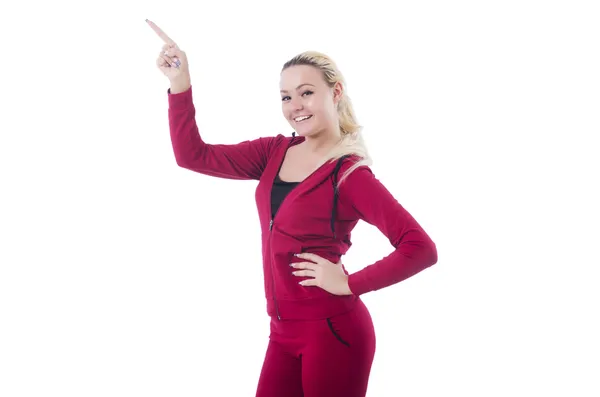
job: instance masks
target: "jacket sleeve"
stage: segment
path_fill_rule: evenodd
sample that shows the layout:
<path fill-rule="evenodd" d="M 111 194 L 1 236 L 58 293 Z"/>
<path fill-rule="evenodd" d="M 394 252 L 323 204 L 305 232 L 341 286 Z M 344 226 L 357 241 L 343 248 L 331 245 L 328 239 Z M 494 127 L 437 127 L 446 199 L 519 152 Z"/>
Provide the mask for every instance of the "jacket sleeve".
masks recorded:
<path fill-rule="evenodd" d="M 435 244 L 409 212 L 402 206 L 388 190 L 374 175 L 369 167 L 361 166 L 352 172 L 339 187 L 340 197 L 351 209 L 357 217 L 376 227 L 387 237 L 394 249 L 392 253 L 378 261 L 365 267 L 349 276 L 348 280 L 350 289 L 354 295 L 359 295 L 395 284 L 404 280 L 435 264 L 438 258 Z"/>
<path fill-rule="evenodd" d="M 266 165 L 276 137 L 264 137 L 235 144 L 208 144 L 201 138 L 195 118 L 196 109 L 193 103 L 192 87 L 186 91 L 174 94 L 167 90 L 169 107 L 168 114 L 171 140 L 176 162 L 179 166 L 202 174 L 229 179 L 237 179 L 242 180 L 259 179 Z"/>

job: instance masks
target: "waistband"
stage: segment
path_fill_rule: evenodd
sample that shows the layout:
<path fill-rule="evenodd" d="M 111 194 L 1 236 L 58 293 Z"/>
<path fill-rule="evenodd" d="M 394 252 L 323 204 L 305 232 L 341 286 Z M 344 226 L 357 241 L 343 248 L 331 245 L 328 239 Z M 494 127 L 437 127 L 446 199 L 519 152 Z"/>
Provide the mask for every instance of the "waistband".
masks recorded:
<path fill-rule="evenodd" d="M 336 296 L 321 298 L 315 298 L 299 300 L 295 300 L 267 299 L 267 314 L 274 319 L 283 321 L 288 320 L 313 320 L 324 319 L 353 310 L 360 301 L 360 297 L 353 295 Z"/>

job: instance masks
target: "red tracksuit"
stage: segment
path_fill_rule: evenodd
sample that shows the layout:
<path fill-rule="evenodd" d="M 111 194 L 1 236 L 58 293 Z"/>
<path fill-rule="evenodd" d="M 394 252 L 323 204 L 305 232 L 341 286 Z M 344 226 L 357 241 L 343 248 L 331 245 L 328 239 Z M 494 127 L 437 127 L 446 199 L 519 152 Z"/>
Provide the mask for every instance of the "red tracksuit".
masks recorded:
<path fill-rule="evenodd" d="M 357 168 L 339 186 L 336 181 L 354 161 L 353 155 L 326 163 L 290 190 L 273 216 L 272 199 L 273 186 L 288 148 L 303 141 L 304 137 L 286 137 L 282 135 L 264 137 L 235 144 L 207 144 L 201 139 L 195 119 L 195 110 L 191 88 L 183 93 L 168 94 L 170 134 L 176 161 L 179 166 L 202 174 L 230 179 L 258 181 L 255 195 L 262 235 L 263 272 L 267 314 L 271 317 L 270 340 L 258 386 L 256 397 L 364 397 L 375 350 L 375 336 L 369 312 L 360 299 L 360 295 L 392 285 L 410 277 L 437 262 L 437 247 L 415 219 L 410 215 L 365 165 Z M 350 235 L 357 222 L 361 219 L 377 227 L 389 240 L 394 249 L 390 255 L 348 276 L 348 283 L 353 295 L 337 296 L 315 286 L 303 286 L 297 283 L 304 278 L 293 275 L 290 263 L 303 261 L 293 255 L 302 252 L 314 253 L 334 263 L 338 262 L 351 246 Z"/>

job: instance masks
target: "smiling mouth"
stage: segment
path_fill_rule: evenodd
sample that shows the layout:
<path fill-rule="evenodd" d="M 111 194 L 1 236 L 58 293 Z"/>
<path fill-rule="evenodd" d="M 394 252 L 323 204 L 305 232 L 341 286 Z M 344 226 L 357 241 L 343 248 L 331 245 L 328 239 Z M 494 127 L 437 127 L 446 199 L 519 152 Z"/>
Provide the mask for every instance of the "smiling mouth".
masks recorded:
<path fill-rule="evenodd" d="M 311 116 L 313 115 L 308 115 L 310 116 L 303 116 L 294 118 L 293 120 L 298 123 L 305 121 L 313 117 Z"/>

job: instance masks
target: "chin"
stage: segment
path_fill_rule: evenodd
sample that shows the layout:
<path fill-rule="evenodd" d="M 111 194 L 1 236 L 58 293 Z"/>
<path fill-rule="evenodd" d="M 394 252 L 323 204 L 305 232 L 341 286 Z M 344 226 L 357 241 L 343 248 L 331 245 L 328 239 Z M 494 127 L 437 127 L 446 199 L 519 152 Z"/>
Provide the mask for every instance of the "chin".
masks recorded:
<path fill-rule="evenodd" d="M 294 131 L 295 131 L 297 136 L 301 136 L 305 137 L 317 135 L 319 131 L 319 128 L 315 127 L 312 126 L 308 128 L 296 125 L 295 123 L 290 123 L 290 125 Z"/>
<path fill-rule="evenodd" d="M 296 135 L 299 136 L 305 137 L 314 135 L 315 132 L 311 130 L 295 129 Z"/>

